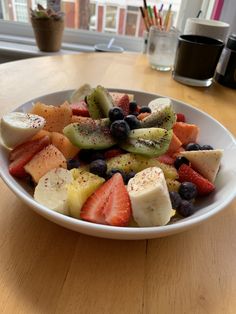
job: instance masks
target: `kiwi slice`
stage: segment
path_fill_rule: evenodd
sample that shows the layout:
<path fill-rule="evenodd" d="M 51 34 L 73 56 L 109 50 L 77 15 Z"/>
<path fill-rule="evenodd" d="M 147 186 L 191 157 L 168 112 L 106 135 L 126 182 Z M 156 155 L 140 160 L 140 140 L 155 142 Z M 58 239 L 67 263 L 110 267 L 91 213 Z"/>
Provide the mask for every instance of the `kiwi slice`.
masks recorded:
<path fill-rule="evenodd" d="M 113 106 L 113 101 L 111 96 L 107 90 L 103 87 L 101 86 L 97 86 L 97 87 L 93 89 L 91 93 L 87 96 L 87 100 L 88 110 L 91 118 L 96 119 L 98 119 L 108 117 L 108 113 L 109 111 Z"/>
<path fill-rule="evenodd" d="M 167 130 L 170 130 L 175 122 L 176 122 L 176 115 L 174 111 L 172 105 L 165 107 L 162 109 L 158 111 L 152 113 L 141 121 L 141 127 L 144 128 L 149 128 L 153 127 L 158 128 L 163 128 Z"/>
<path fill-rule="evenodd" d="M 105 119 L 95 120 L 91 118 L 81 118 L 79 122 L 70 124 L 63 129 L 63 132 L 72 144 L 82 149 L 103 149 L 108 148 L 116 144 L 110 133 L 110 129 L 109 127 L 110 123 L 109 119 Z"/>
<path fill-rule="evenodd" d="M 164 154 L 167 150 L 169 146 L 172 137 L 173 131 L 160 128 L 148 128 L 144 129 L 136 129 L 131 131 L 128 137 L 124 142 L 120 142 L 119 145 L 121 148 L 129 152 L 143 155 L 151 157 L 155 157 Z"/>
<path fill-rule="evenodd" d="M 178 177 L 178 173 L 174 166 L 168 165 L 161 162 L 155 157 L 150 158 L 150 157 L 145 156 L 131 153 L 127 153 L 109 159 L 108 161 L 107 159 L 107 172 L 109 172 L 113 169 L 117 169 L 127 173 L 131 171 L 138 172 L 143 170 L 149 167 L 158 167 L 162 169 L 164 173 L 166 179 L 172 180 L 173 181 L 177 179 Z"/>

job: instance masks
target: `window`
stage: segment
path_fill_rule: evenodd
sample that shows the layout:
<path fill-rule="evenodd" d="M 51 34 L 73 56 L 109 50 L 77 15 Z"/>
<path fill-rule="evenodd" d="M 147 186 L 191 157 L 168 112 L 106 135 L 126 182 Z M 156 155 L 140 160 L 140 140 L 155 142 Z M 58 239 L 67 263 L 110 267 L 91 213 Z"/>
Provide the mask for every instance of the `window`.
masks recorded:
<path fill-rule="evenodd" d="M 126 18 L 125 35 L 136 36 L 138 36 L 139 32 L 140 22 L 140 16 L 139 7 L 129 6 L 127 8 Z"/>
<path fill-rule="evenodd" d="M 134 36 L 142 36 L 143 25 L 140 12 L 138 7 L 143 5 L 143 0 L 110 0 L 106 1 L 102 0 L 61 0 L 61 7 L 65 14 L 66 27 L 76 29 L 85 29 L 94 31 L 105 32 L 116 34 Z M 44 7 L 49 0 L 0 0 L 0 19 L 25 23 L 29 23 L 29 7 L 35 8 L 37 3 L 41 3 Z M 147 3 L 151 6 L 155 5 L 160 8 L 161 3 L 164 2 L 164 8 L 166 11 L 169 5 L 169 0 L 160 1 L 151 0 Z M 173 11 L 177 11 L 182 0 L 173 0 Z"/>
<path fill-rule="evenodd" d="M 106 5 L 105 15 L 104 22 L 104 30 L 105 32 L 109 32 L 116 33 L 117 32 L 118 18 L 118 8 L 119 7 L 115 6 Z"/>
<path fill-rule="evenodd" d="M 94 3 L 90 2 L 89 7 L 89 16 L 90 14 L 89 21 L 89 30 L 95 30 L 93 31 L 97 30 L 97 7 L 96 3 Z"/>
<path fill-rule="evenodd" d="M 61 0 L 61 8 L 65 13 L 65 20 L 64 43 L 91 46 L 99 42 L 108 42 L 111 36 L 116 38 L 116 44 L 128 49 L 135 47 L 134 51 L 140 51 L 142 44 L 142 38 L 145 27 L 140 13 L 139 6 L 143 6 L 143 0 Z M 37 3 L 41 3 L 44 7 L 46 3 L 51 1 L 58 2 L 58 0 L 0 0 L 0 38 L 10 35 L 14 36 L 14 40 L 21 37 L 28 38 L 34 36 L 30 25 L 29 14 L 29 7 L 35 8 Z M 182 1 L 189 1 L 189 0 L 147 0 L 147 4 L 151 6 L 156 5 L 158 9 L 163 2 L 166 11 L 171 1 L 175 18 Z M 7 23 L 4 21 L 9 21 L 12 23 Z"/>
<path fill-rule="evenodd" d="M 23 0 L 14 0 L 13 3 L 13 9 L 14 19 L 20 22 L 28 22 L 28 12 L 27 3 Z"/>

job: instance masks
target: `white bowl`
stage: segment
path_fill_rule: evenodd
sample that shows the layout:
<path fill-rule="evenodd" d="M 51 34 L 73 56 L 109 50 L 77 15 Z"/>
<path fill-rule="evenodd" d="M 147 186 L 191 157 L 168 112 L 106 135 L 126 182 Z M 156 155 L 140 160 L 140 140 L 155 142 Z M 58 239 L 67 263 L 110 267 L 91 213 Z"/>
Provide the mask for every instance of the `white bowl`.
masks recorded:
<path fill-rule="evenodd" d="M 216 182 L 216 191 L 209 196 L 198 202 L 198 209 L 194 215 L 175 222 L 166 226 L 138 228 L 130 227 L 115 227 L 96 224 L 68 217 L 53 211 L 36 202 L 32 196 L 32 190 L 23 182 L 17 180 L 8 173 L 8 151 L 2 146 L 0 146 L 0 162 L 1 166 L 0 173 L 2 178 L 9 187 L 18 197 L 35 211 L 49 220 L 60 225 L 72 230 L 93 236 L 117 239 L 144 239 L 162 237 L 181 232 L 194 226 L 206 220 L 224 208 L 236 196 L 236 175 L 235 164 L 236 156 L 236 141 L 232 134 L 221 124 L 207 114 L 195 108 L 176 100 L 172 100 L 176 112 L 181 112 L 185 114 L 189 122 L 196 124 L 200 127 L 200 144 L 209 144 L 216 148 L 224 149 L 224 154 L 221 167 Z M 32 107 L 32 103 L 39 100 L 47 104 L 59 104 L 68 98 L 72 91 L 62 91 L 62 92 L 46 95 L 28 102 L 15 109 L 15 111 L 20 111 L 27 112 Z M 153 94 L 138 91 L 126 90 L 110 89 L 110 91 L 116 91 L 134 94 L 135 99 L 139 104 L 146 105 L 152 100 L 160 96 Z"/>

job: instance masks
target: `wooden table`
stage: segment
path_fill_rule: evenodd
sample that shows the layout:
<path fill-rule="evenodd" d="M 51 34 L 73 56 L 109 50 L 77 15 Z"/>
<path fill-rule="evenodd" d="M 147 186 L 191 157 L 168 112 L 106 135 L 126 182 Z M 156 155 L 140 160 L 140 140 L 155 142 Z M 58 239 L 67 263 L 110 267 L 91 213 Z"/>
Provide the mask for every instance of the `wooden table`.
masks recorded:
<path fill-rule="evenodd" d="M 207 313 L 214 314 L 236 314 L 236 199 L 226 209 L 206 222 L 186 232 L 166 238 L 143 241 L 124 241 L 101 239 L 87 236 L 67 230 L 48 221 L 25 206 L 1 181 L 0 186 L 1 195 L 0 204 L 0 313 L 20 313 L 24 314 L 47 313 L 114 314 L 118 313 L 173 314 Z M 68 55 L 53 57 L 43 57 L 8 63 L 0 65 L 0 115 L 8 112 L 20 104 L 37 96 L 66 89 L 74 89 L 86 82 L 94 86 L 98 84 L 109 87 L 137 89 L 169 96 L 186 102 L 209 113 L 227 127 L 236 136 L 236 91 L 216 84 L 206 89 L 188 87 L 175 82 L 169 73 L 160 73 L 149 68 L 145 56 L 136 54 L 92 54 Z"/>

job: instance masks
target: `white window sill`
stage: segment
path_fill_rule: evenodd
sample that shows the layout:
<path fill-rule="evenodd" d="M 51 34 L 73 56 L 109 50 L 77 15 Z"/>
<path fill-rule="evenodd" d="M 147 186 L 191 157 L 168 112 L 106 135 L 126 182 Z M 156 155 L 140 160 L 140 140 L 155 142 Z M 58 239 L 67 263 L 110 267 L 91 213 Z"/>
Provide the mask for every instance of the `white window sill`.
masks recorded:
<path fill-rule="evenodd" d="M 110 39 L 114 36 L 115 40 L 115 45 L 121 46 L 127 51 L 139 52 L 142 51 L 142 38 L 133 38 L 126 36 L 108 34 L 93 32 L 82 30 L 65 29 L 63 37 L 63 42 L 61 51 L 54 53 L 48 53 L 39 51 L 36 45 L 32 28 L 31 26 L 23 23 L 4 21 L 0 21 L 0 62 L 4 62 L 14 60 L 30 57 L 45 55 L 86 52 L 94 52 L 94 45 L 100 43 L 108 43 Z"/>
<path fill-rule="evenodd" d="M 3 62 L 16 60 L 26 58 L 41 56 L 50 55 L 73 54 L 81 52 L 94 52 L 94 46 L 79 45 L 75 44 L 62 44 L 62 49 L 58 52 L 52 52 L 54 53 L 40 51 L 36 45 L 34 39 L 24 38 L 17 38 L 17 39 L 13 36 L 6 36 L 0 35 L 0 61 Z"/>

